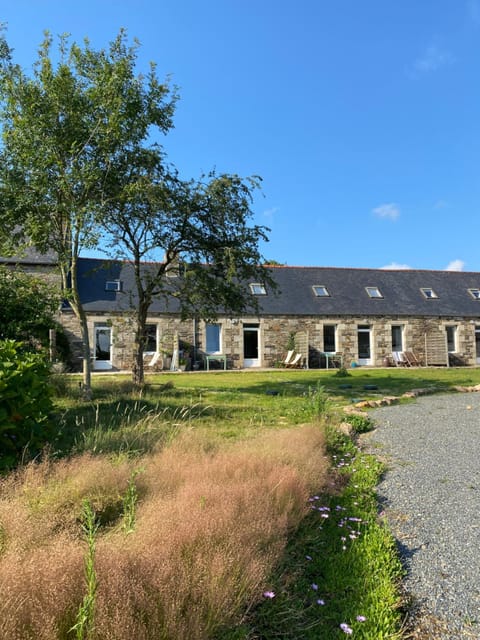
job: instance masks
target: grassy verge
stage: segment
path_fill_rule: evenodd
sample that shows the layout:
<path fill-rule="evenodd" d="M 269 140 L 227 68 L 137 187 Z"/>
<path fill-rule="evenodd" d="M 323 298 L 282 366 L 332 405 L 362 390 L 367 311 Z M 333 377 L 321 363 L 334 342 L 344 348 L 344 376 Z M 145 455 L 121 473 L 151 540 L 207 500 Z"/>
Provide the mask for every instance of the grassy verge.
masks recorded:
<path fill-rule="evenodd" d="M 219 635 L 217 640 L 271 639 L 275 638 L 312 640 L 342 638 L 350 635 L 358 639 L 381 640 L 400 638 L 401 619 L 399 587 L 402 572 L 392 537 L 383 522 L 378 519 L 375 490 L 382 468 L 376 459 L 359 451 L 349 438 L 342 436 L 334 429 L 327 429 L 329 448 L 332 457 L 334 486 L 327 492 L 312 495 L 309 499 L 311 511 L 290 541 L 281 563 L 273 575 L 262 604 L 252 612 L 242 626 Z"/>

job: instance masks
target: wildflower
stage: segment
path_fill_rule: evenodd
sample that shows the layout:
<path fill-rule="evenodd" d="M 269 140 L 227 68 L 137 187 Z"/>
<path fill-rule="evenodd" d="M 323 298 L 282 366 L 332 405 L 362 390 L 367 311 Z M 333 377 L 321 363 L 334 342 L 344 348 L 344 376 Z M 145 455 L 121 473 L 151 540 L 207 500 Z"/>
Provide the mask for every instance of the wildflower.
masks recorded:
<path fill-rule="evenodd" d="M 358 615 L 356 618 L 356 620 L 360 622 L 364 622 L 366 621 L 366 617 L 362 615 Z"/>
<path fill-rule="evenodd" d="M 314 582 L 311 586 L 311 588 L 315 591 L 319 590 L 318 589 L 318 585 L 315 583 Z"/>
<path fill-rule="evenodd" d="M 340 628 L 345 634 L 350 635 L 354 632 L 352 630 L 346 623 L 342 623 L 338 626 L 340 626 Z"/>
<path fill-rule="evenodd" d="M 310 561 L 312 560 L 312 557 L 310 555 L 306 555 L 305 558 Z"/>
<path fill-rule="evenodd" d="M 318 605 L 323 605 L 321 606 L 325 605 L 325 601 L 322 599 L 317 599 L 317 601 L 316 601 Z"/>
<path fill-rule="evenodd" d="M 271 591 L 266 591 L 262 593 L 265 598 L 272 599 L 275 597 L 275 592 Z"/>

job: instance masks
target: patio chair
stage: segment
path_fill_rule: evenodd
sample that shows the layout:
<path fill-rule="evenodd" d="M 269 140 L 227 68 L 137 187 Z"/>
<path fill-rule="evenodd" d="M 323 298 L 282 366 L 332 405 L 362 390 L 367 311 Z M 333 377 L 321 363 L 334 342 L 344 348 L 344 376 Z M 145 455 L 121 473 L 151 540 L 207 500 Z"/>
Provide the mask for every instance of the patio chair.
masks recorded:
<path fill-rule="evenodd" d="M 289 365 L 292 360 L 294 356 L 295 351 L 293 350 L 289 350 L 283 363 L 285 367 L 286 366 Z"/>
<path fill-rule="evenodd" d="M 157 363 L 160 358 L 161 353 L 157 351 L 153 356 L 149 362 L 147 364 L 148 367 L 154 367 Z"/>
<path fill-rule="evenodd" d="M 404 357 L 407 362 L 409 366 L 416 367 L 420 366 L 420 364 L 414 353 L 410 351 L 407 351 L 403 352 Z"/>
<path fill-rule="evenodd" d="M 288 364 L 284 365 L 289 368 L 300 368 L 302 363 L 303 356 L 302 355 L 297 353 L 293 359 Z"/>
<path fill-rule="evenodd" d="M 392 351 L 392 356 L 394 364 L 398 367 L 403 366 L 405 367 L 410 366 L 406 359 L 405 360 L 404 354 L 403 352 L 395 351 L 393 353 Z"/>

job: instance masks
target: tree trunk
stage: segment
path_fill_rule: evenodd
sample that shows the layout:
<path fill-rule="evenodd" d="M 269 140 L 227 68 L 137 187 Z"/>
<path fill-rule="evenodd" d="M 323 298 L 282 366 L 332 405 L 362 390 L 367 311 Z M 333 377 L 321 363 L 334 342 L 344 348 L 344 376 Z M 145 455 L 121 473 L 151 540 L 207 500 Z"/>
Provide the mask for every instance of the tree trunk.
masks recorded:
<path fill-rule="evenodd" d="M 138 311 L 135 332 L 133 355 L 132 378 L 132 382 L 137 386 L 142 386 L 144 383 L 144 358 L 145 334 L 148 305 L 140 303 Z"/>
<path fill-rule="evenodd" d="M 71 297 L 69 301 L 72 309 L 80 324 L 80 332 L 82 340 L 83 374 L 83 390 L 84 394 L 87 398 L 91 398 L 91 352 L 88 328 L 87 318 L 80 299 L 77 284 L 77 262 L 74 256 L 71 262 L 70 269 L 66 268 L 61 265 L 61 272 L 64 291 L 70 291 Z"/>

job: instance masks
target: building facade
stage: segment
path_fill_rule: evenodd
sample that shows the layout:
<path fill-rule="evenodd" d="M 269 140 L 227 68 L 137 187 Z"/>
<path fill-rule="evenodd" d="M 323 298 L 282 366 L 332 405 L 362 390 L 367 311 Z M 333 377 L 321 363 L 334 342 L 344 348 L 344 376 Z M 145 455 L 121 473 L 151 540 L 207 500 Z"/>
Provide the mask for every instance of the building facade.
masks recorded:
<path fill-rule="evenodd" d="M 274 292 L 255 282 L 245 284 L 260 303 L 258 313 L 235 317 L 219 314 L 213 323 L 198 319 L 180 320 L 178 300 L 158 299 L 152 304 L 147 322 L 145 360 L 146 370 L 177 368 L 185 360 L 188 368 L 223 366 L 232 369 L 279 366 L 284 362 L 287 351 L 293 349 L 302 356 L 299 365 L 306 367 L 327 367 L 333 353 L 344 366 L 384 366 L 391 363 L 393 353 L 413 352 L 420 363 L 429 366 L 480 365 L 480 273 L 437 271 L 296 267 L 268 267 L 279 288 Z M 88 316 L 94 370 L 129 370 L 132 364 L 134 295 L 131 267 L 127 262 L 108 262 L 82 258 L 79 285 L 85 310 Z M 71 310 L 64 307 L 61 319 L 72 346 L 73 362 L 79 362 L 81 347 L 79 326 Z"/>

